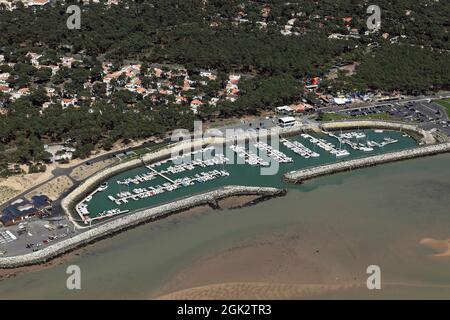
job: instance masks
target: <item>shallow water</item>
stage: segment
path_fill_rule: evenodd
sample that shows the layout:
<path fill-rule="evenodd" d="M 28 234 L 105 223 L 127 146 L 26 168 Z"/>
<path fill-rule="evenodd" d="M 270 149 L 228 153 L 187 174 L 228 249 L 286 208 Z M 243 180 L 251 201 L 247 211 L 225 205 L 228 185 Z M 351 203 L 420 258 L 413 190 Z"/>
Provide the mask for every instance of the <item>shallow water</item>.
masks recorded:
<path fill-rule="evenodd" d="M 159 290 L 172 280 L 174 276 L 191 268 L 205 257 L 213 257 L 245 243 L 262 244 L 261 239 L 273 239 L 281 246 L 289 246 L 286 239 L 273 238 L 273 234 L 295 234 L 298 239 L 295 246 L 305 250 L 319 249 L 324 256 L 316 262 L 315 267 L 324 274 L 326 270 L 363 276 L 367 266 L 374 263 L 381 266 L 386 289 L 373 295 L 362 289 L 338 291 L 323 298 L 351 298 L 370 297 L 403 298 L 450 297 L 450 259 L 431 259 L 431 251 L 420 246 L 419 241 L 423 238 L 450 239 L 450 181 L 450 155 L 432 157 L 384 165 L 317 179 L 290 190 L 286 197 L 274 199 L 252 207 L 231 211 L 208 211 L 202 214 L 178 215 L 131 230 L 88 247 L 88 253 L 57 266 L 28 274 L 23 274 L 0 282 L 0 299 L 15 298 L 38 299 L 55 298 L 60 299 L 83 298 L 146 298 L 159 294 Z M 66 289 L 66 267 L 70 264 L 80 265 L 82 273 L 82 290 L 74 292 Z M 222 283 L 224 279 L 219 272 L 213 282 Z M 194 285 L 205 284 L 199 274 Z M 273 271 L 273 279 L 287 280 Z M 294 266 L 301 274 L 303 265 Z M 236 280 L 243 280 L 236 274 Z M 328 278 L 321 275 L 324 282 Z M 288 265 L 290 260 L 282 261 Z"/>

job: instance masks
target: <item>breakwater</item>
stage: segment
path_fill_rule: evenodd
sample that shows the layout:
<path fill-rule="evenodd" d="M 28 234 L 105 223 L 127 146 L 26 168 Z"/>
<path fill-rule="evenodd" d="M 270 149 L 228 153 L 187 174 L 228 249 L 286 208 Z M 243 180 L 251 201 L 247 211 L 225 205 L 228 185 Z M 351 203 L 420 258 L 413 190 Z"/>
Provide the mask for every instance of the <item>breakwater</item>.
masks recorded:
<path fill-rule="evenodd" d="M 422 129 L 415 125 L 408 124 L 400 122 L 387 121 L 367 120 L 349 120 L 347 121 L 336 121 L 324 123 L 320 125 L 320 128 L 325 131 L 348 130 L 357 128 L 360 129 L 368 128 L 375 129 L 380 129 L 393 130 L 407 133 L 413 137 L 413 138 L 426 144 L 433 144 L 437 142 L 433 134 L 428 131 Z"/>
<path fill-rule="evenodd" d="M 291 183 L 302 183 L 302 182 L 313 178 L 356 169 L 373 166 L 380 164 L 427 156 L 443 153 L 450 152 L 450 143 L 443 143 L 445 144 L 440 144 L 416 148 L 380 155 L 357 159 L 326 165 L 300 170 L 287 173 L 284 176 L 284 181 Z"/>
<path fill-rule="evenodd" d="M 236 186 L 228 186 L 216 190 L 182 199 L 163 205 L 154 208 L 138 211 L 132 214 L 123 216 L 103 224 L 94 227 L 70 238 L 50 245 L 42 250 L 19 256 L 0 258 L 0 268 L 15 268 L 29 265 L 42 264 L 65 253 L 123 231 L 137 226 L 146 222 L 159 219 L 169 215 L 184 211 L 198 206 L 207 205 L 215 206 L 217 201 L 228 197 L 237 196 L 257 195 L 266 198 L 281 196 L 286 194 L 286 190 L 274 188 L 267 188 Z"/>

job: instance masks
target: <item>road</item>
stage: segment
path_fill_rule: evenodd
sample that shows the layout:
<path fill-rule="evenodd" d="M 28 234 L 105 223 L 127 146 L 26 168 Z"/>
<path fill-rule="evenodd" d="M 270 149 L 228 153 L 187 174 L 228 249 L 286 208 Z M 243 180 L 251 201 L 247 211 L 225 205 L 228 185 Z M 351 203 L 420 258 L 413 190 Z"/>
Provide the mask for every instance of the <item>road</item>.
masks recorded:
<path fill-rule="evenodd" d="M 349 107 L 348 105 L 340 106 L 329 106 L 317 109 L 320 112 L 329 112 L 347 110 L 355 110 L 359 109 L 370 108 L 380 106 L 385 106 L 390 105 L 395 103 L 399 103 L 400 105 L 404 105 L 410 102 L 426 102 L 430 101 L 443 99 L 450 98 L 450 93 L 445 92 L 437 95 L 427 96 L 422 96 L 410 98 L 405 99 L 397 101 L 398 100 L 387 102 L 380 102 L 372 103 L 374 102 L 364 103 Z"/>

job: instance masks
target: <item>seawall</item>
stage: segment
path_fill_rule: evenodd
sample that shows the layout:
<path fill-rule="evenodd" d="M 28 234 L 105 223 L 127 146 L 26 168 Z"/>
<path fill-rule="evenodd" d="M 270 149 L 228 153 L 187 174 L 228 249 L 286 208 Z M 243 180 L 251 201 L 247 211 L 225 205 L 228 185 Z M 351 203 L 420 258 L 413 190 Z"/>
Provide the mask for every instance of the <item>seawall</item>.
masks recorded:
<path fill-rule="evenodd" d="M 434 136 L 429 132 L 418 127 L 418 126 L 401 122 L 388 121 L 366 120 L 349 120 L 345 121 L 339 121 L 327 122 L 320 125 L 321 129 L 326 131 L 347 130 L 358 128 L 361 129 L 367 128 L 374 129 L 382 129 L 399 131 L 408 133 L 415 139 L 422 142 L 426 144 L 433 144 L 437 142 Z"/>
<path fill-rule="evenodd" d="M 330 175 L 339 172 L 347 171 L 367 167 L 374 166 L 385 163 L 421 157 L 443 153 L 450 152 L 450 143 L 443 143 L 434 145 L 421 147 L 380 155 L 373 156 L 326 165 L 290 172 L 284 175 L 284 181 L 291 183 L 301 183 L 304 181 L 321 176 Z"/>

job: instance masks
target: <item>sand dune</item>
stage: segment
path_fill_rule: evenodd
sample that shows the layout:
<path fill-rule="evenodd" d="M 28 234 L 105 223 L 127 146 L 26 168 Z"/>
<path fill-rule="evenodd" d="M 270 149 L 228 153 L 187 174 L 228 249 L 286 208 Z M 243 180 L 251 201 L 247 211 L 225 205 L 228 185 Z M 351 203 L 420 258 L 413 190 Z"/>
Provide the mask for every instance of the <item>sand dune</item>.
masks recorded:
<path fill-rule="evenodd" d="M 425 238 L 420 241 L 420 244 L 424 246 L 429 248 L 437 253 L 433 255 L 436 257 L 450 257 L 450 239 L 446 240 L 438 240 L 429 238 Z"/>
<path fill-rule="evenodd" d="M 276 299 L 290 299 L 313 298 L 316 296 L 344 290 L 357 288 L 355 284 L 344 285 L 310 284 L 288 284 L 266 283 L 255 283 L 242 282 L 238 283 L 230 283 L 216 284 L 198 287 L 179 291 L 156 298 L 159 300 L 234 300 L 249 299 L 253 300 Z"/>

